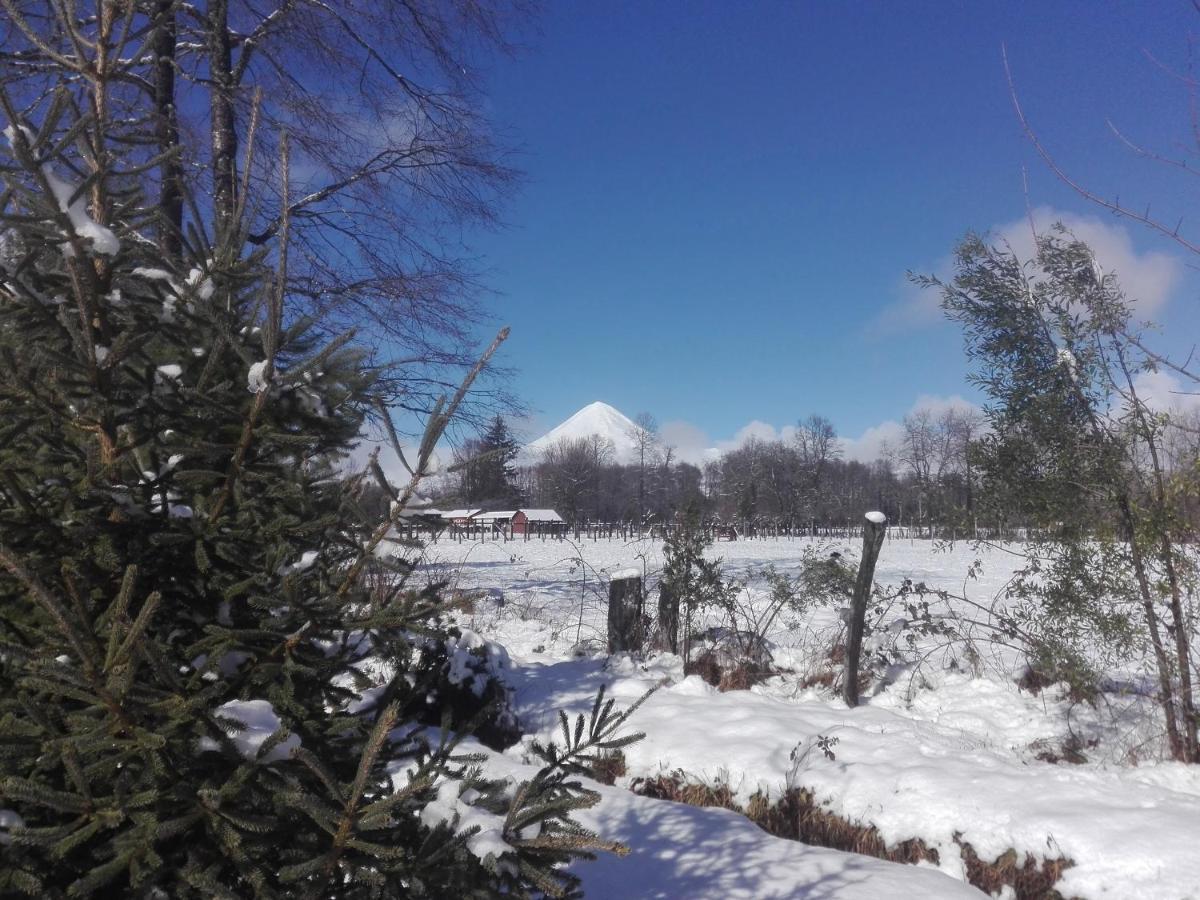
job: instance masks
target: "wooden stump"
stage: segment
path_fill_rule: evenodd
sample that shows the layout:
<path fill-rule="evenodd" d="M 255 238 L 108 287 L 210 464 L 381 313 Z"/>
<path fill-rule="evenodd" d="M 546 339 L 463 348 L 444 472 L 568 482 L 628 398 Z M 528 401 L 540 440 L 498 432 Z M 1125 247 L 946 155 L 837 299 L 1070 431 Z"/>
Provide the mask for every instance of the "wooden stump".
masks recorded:
<path fill-rule="evenodd" d="M 679 599 L 668 587 L 660 586 L 660 593 L 658 605 L 658 630 L 657 643 L 659 648 L 673 653 L 678 653 L 679 608 Z"/>
<path fill-rule="evenodd" d="M 608 648 L 610 653 L 625 651 L 640 652 L 643 648 L 643 591 L 641 574 L 632 571 L 615 574 L 610 582 L 608 618 Z"/>
<path fill-rule="evenodd" d="M 879 512 L 868 512 L 865 517 L 863 536 L 863 551 L 853 596 L 847 644 L 843 691 L 845 701 L 849 707 L 856 707 L 859 701 L 858 684 L 859 667 L 866 609 L 873 585 L 873 575 L 887 528 L 886 516 Z"/>

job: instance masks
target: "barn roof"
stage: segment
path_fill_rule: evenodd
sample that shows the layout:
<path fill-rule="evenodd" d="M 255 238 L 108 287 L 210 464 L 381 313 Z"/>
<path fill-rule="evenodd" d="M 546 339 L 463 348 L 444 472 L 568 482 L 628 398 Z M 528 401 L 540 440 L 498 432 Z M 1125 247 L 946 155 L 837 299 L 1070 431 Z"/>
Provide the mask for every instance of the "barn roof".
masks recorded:
<path fill-rule="evenodd" d="M 563 520 L 559 514 L 553 509 L 522 509 L 521 511 L 525 513 L 528 520 L 534 522 L 562 522 Z"/>
<path fill-rule="evenodd" d="M 473 518 L 484 511 L 481 509 L 478 508 L 474 509 L 459 509 L 442 511 L 440 514 L 443 519 L 464 519 Z"/>
<path fill-rule="evenodd" d="M 446 515 L 443 511 L 434 508 L 424 507 L 411 507 L 406 507 L 397 513 L 399 518 L 437 518 Z"/>
<path fill-rule="evenodd" d="M 508 511 L 495 511 L 483 512 L 473 517 L 477 521 L 485 521 L 508 520 L 515 516 L 518 510 L 510 510 Z"/>

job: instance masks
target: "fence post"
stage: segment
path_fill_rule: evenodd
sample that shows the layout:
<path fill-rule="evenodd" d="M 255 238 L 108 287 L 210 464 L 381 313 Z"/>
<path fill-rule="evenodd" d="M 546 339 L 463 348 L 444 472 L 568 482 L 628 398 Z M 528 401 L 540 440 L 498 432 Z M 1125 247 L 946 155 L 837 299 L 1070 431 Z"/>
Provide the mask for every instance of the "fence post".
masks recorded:
<path fill-rule="evenodd" d="M 874 572 L 887 527 L 887 518 L 882 512 L 866 512 L 863 533 L 863 550 L 854 590 L 849 627 L 843 688 L 843 696 L 848 706 L 852 708 L 859 704 L 858 679 L 861 648 L 867 603 L 872 589 Z"/>
<path fill-rule="evenodd" d="M 608 649 L 610 653 L 624 651 L 641 652 L 643 642 L 643 598 L 641 573 L 633 569 L 615 573 L 610 580 L 608 618 Z"/>

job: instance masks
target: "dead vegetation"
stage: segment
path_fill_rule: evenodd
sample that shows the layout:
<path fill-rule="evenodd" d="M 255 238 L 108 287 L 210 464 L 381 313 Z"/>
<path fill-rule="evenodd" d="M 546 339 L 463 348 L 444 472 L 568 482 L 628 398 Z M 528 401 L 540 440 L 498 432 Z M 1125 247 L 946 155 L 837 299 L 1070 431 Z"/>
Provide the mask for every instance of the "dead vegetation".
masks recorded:
<path fill-rule="evenodd" d="M 734 690 L 746 690 L 777 673 L 768 668 L 762 667 L 749 660 L 726 660 L 718 653 L 710 650 L 702 653 L 686 664 L 685 675 L 698 675 L 706 682 L 722 692 Z"/>
<path fill-rule="evenodd" d="M 803 788 L 792 788 L 776 800 L 758 792 L 744 805 L 738 803 L 728 785 L 711 785 L 686 779 L 680 772 L 649 779 L 636 779 L 630 788 L 641 795 L 699 806 L 729 809 L 745 816 L 769 834 L 817 846 L 857 853 L 904 864 L 939 863 L 938 851 L 917 838 L 888 846 L 875 827 L 847 820 L 822 807 L 811 792 Z M 971 845 L 956 837 L 970 884 L 993 896 L 1007 887 L 1018 900 L 1063 900 L 1054 886 L 1072 862 L 1064 858 L 1040 859 L 1027 855 L 1023 858 L 1011 849 L 990 862 L 980 858 Z"/>
<path fill-rule="evenodd" d="M 603 752 L 591 764 L 591 777 L 605 785 L 614 785 L 617 779 L 626 775 L 627 771 L 624 754 L 619 750 Z"/>

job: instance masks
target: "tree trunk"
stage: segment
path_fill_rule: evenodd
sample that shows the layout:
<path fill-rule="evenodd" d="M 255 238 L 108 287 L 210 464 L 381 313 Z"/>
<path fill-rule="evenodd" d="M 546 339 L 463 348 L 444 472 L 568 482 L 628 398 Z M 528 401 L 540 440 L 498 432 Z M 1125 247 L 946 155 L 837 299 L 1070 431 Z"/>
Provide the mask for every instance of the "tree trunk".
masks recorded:
<path fill-rule="evenodd" d="M 182 256 L 183 196 L 183 164 L 179 152 L 179 135 L 177 113 L 175 103 L 175 76 L 177 33 L 176 0 L 158 0 L 156 11 L 156 34 L 153 42 L 155 55 L 154 76 L 155 129 L 159 153 L 176 152 L 161 162 L 158 211 L 159 218 L 158 237 L 160 248 L 169 259 L 177 261 Z"/>
<path fill-rule="evenodd" d="M 236 127 L 232 65 L 232 44 L 228 24 L 228 0 L 214 0 L 209 9 L 209 68 L 213 86 L 211 92 L 211 139 L 215 243 L 219 247 L 228 236 L 236 218 L 237 194 L 236 160 L 238 139 Z"/>
<path fill-rule="evenodd" d="M 643 607 L 642 578 L 636 574 L 628 577 L 614 577 L 610 583 L 608 618 L 608 648 L 610 653 L 625 651 L 641 652 L 643 642 L 642 615 Z"/>
<path fill-rule="evenodd" d="M 1186 749 L 1178 728 L 1177 705 L 1173 683 L 1171 666 L 1165 651 L 1148 576 L 1138 539 L 1136 523 L 1129 498 L 1122 492 L 1117 501 L 1131 551 L 1131 560 L 1134 570 L 1158 671 L 1161 694 L 1160 703 L 1165 716 L 1168 744 L 1173 758 L 1182 761 L 1186 760 Z"/>
<path fill-rule="evenodd" d="M 657 643 L 661 649 L 674 653 L 678 653 L 679 612 L 679 599 L 671 589 L 661 585 L 658 606 L 658 630 Z"/>
<path fill-rule="evenodd" d="M 859 704 L 858 684 L 859 666 L 867 603 L 872 589 L 874 571 L 886 532 L 887 520 L 882 513 L 872 512 L 866 514 L 863 533 L 863 551 L 853 596 L 846 653 L 846 663 L 843 688 L 843 696 L 848 706 L 852 708 Z"/>

